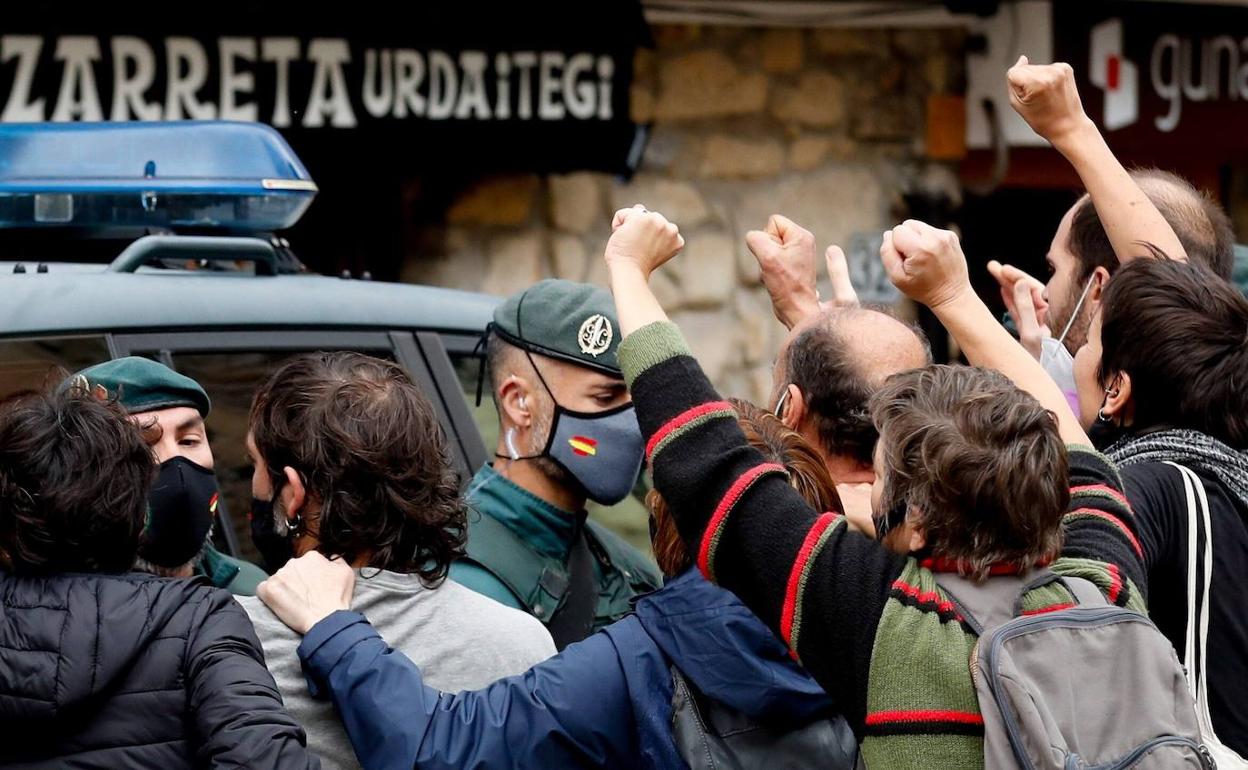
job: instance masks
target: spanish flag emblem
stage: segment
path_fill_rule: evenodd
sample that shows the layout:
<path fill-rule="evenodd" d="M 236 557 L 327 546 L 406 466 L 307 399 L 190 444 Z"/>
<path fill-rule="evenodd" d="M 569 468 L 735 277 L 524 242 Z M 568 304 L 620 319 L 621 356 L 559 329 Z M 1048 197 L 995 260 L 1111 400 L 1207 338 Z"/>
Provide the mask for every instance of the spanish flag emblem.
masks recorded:
<path fill-rule="evenodd" d="M 215 516 L 217 512 L 218 503 L 219 499 L 219 493 L 214 493 L 209 502 L 208 506 L 210 514 Z"/>
<path fill-rule="evenodd" d="M 576 455 L 581 456 L 592 456 L 596 455 L 596 451 L 597 441 L 587 437 L 576 435 L 569 439 L 569 444 Z"/>

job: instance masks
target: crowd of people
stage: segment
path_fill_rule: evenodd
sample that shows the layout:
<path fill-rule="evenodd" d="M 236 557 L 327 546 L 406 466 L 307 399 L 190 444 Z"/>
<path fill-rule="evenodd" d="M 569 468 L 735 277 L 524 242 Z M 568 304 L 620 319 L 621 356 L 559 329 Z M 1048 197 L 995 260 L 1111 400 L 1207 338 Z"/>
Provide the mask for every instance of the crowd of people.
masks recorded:
<path fill-rule="evenodd" d="M 885 310 L 860 306 L 839 248 L 824 253 L 834 296 L 818 295 L 815 237 L 782 214 L 746 236 L 787 336 L 777 356 L 769 404 L 721 398 L 649 287 L 650 276 L 684 247 L 678 225 L 641 204 L 616 212 L 604 257 L 611 289 L 545 280 L 504 301 L 486 332 L 483 357 L 501 429 L 493 458 L 462 488 L 432 406 L 401 366 L 354 352 L 305 353 L 281 365 L 254 395 L 246 441 L 253 466 L 252 536 L 268 572 L 212 548 L 218 491 L 204 422 L 212 406 L 201 385 L 148 358 L 113 359 L 0 404 L 0 706 L 2 767 L 493 768 L 895 768 L 1248 767 L 1248 590 L 1240 579 L 1248 562 L 1248 301 L 1228 282 L 1233 238 L 1227 217 L 1209 197 L 1169 172 L 1125 170 L 1083 111 L 1069 66 L 1020 62 L 1009 71 L 1011 104 L 1076 170 L 1087 192 L 1063 218 L 1049 248 L 1047 284 L 1010 265 L 990 264 L 1017 333 L 1011 335 L 973 290 L 957 234 L 910 220 L 884 233 L 880 257 L 891 282 L 943 324 L 968 365 L 936 365 L 921 331 Z M 587 501 L 614 504 L 646 479 L 654 563 L 585 515 Z"/>

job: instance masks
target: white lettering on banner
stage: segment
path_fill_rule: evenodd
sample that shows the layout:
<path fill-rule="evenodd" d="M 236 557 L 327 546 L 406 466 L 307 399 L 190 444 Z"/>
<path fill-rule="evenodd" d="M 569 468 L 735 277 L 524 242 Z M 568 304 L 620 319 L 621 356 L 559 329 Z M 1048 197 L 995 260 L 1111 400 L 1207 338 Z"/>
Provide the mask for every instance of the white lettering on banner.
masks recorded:
<path fill-rule="evenodd" d="M 424 116 L 426 105 L 425 98 L 417 91 L 425 78 L 425 64 L 423 56 L 418 52 L 408 49 L 402 49 L 395 52 L 395 95 L 393 113 L 396 118 L 407 117 L 409 109 L 413 116 Z"/>
<path fill-rule="evenodd" d="M 519 85 L 517 99 L 517 109 L 516 114 L 519 119 L 526 120 L 532 118 L 532 92 L 529 75 L 537 61 L 537 55 L 533 52 L 517 52 L 512 55 L 512 63 L 518 74 Z"/>
<path fill-rule="evenodd" d="M 505 53 L 498 53 L 495 58 L 495 69 L 498 74 L 497 83 L 497 102 L 495 110 L 495 118 L 502 120 L 510 118 L 510 57 Z"/>
<path fill-rule="evenodd" d="M 45 120 L 45 101 L 42 97 L 31 102 L 30 97 L 39 56 L 42 49 L 42 39 L 38 37 L 6 35 L 0 38 L 0 63 L 8 63 L 12 58 L 17 58 L 17 67 L 6 105 L 0 119 L 6 122 L 36 122 Z"/>
<path fill-rule="evenodd" d="M 192 119 L 197 120 L 210 120 L 216 118 L 216 105 L 199 101 L 197 93 L 206 83 L 208 75 L 208 58 L 203 46 L 195 39 L 184 37 L 171 37 L 166 39 L 167 82 L 165 106 L 165 119 L 170 120 Z"/>
<path fill-rule="evenodd" d="M 467 119 L 470 115 L 477 119 L 487 120 L 491 117 L 489 104 L 485 86 L 484 72 L 488 61 L 486 53 L 478 51 L 465 51 L 460 54 L 460 67 L 463 71 L 463 77 L 460 84 L 460 94 L 454 115 L 457 120 Z"/>
<path fill-rule="evenodd" d="M 1155 118 L 1155 126 L 1159 131 L 1170 132 L 1177 128 L 1181 120 L 1184 101 L 1200 102 L 1215 101 L 1223 98 L 1234 101 L 1241 99 L 1248 100 L 1248 38 L 1238 41 L 1226 35 L 1196 40 L 1166 33 L 1157 38 L 1152 49 L 1150 65 L 1151 83 L 1156 94 L 1168 103 L 1168 113 Z"/>
<path fill-rule="evenodd" d="M 281 128 L 290 126 L 292 121 L 289 94 L 289 71 L 290 63 L 298 59 L 300 52 L 300 44 L 297 38 L 266 38 L 262 40 L 261 51 L 262 60 L 275 65 L 275 92 L 273 114 L 270 120 L 271 125 Z"/>
<path fill-rule="evenodd" d="M 13 70 L 0 119 L 5 122 L 184 119 L 266 120 L 276 127 L 351 128 L 358 125 L 357 108 L 370 119 L 612 121 L 615 63 L 611 55 L 556 51 L 458 51 L 366 48 L 359 55 L 344 38 L 315 38 L 304 44 L 297 38 L 226 36 L 205 40 L 177 35 L 154 41 L 126 35 L 110 37 L 0 35 L 0 64 Z M 1215 69 L 1225 60 L 1232 73 L 1237 72 L 1239 53 L 1220 41 L 1214 49 Z M 97 76 L 110 86 L 111 101 L 98 87 Z M 163 45 L 164 69 L 157 67 L 158 47 Z M 41 63 L 45 50 L 53 51 L 52 63 Z M 261 106 L 272 103 L 272 114 L 260 115 Z M 296 81 L 306 92 L 291 93 Z M 56 93 L 55 101 L 39 96 Z M 1218 85 L 1209 90 L 1216 99 Z"/>
<path fill-rule="evenodd" d="M 95 37 L 69 36 L 59 38 L 53 58 L 63 64 L 63 72 L 56 104 L 51 119 L 57 122 L 68 122 L 76 119 L 89 122 L 103 121 L 103 112 L 100 105 L 93 67 L 93 62 L 100 60 L 100 48 Z"/>
<path fill-rule="evenodd" d="M 305 127 L 320 127 L 325 125 L 324 118 L 328 115 L 332 126 L 342 128 L 350 128 L 356 126 L 356 118 L 350 103 L 343 66 L 351 61 L 349 46 L 342 39 L 314 39 L 308 45 L 308 56 L 315 64 L 310 97 L 301 123 Z"/>
<path fill-rule="evenodd" d="M 394 98 L 394 85 L 392 65 L 393 53 L 388 50 L 379 51 L 370 48 L 365 53 L 365 65 L 362 98 L 365 109 L 374 119 L 383 117 L 390 111 Z"/>
<path fill-rule="evenodd" d="M 236 60 L 252 63 L 256 61 L 257 48 L 255 39 L 225 37 L 218 40 L 219 57 L 221 70 L 220 79 L 220 118 L 224 120 L 257 121 L 259 106 L 255 103 L 239 104 L 239 96 L 254 94 L 255 78 L 253 73 L 249 71 L 240 72 L 236 68 Z"/>
<path fill-rule="evenodd" d="M 562 101 L 555 101 L 561 87 L 560 74 L 555 70 L 562 70 L 565 62 L 563 53 L 555 52 L 543 52 L 540 57 L 539 98 L 538 117 L 543 120 L 562 120 L 566 114 Z"/>
<path fill-rule="evenodd" d="M 162 108 L 160 104 L 146 101 L 145 94 L 154 82 L 156 69 L 155 53 L 146 42 L 136 37 L 121 36 L 111 39 L 111 50 L 114 63 L 113 72 L 113 95 L 110 119 L 114 121 L 127 121 L 133 119 L 153 121 L 162 119 Z M 133 74 L 129 73 L 133 64 Z"/>
<path fill-rule="evenodd" d="M 429 91 L 427 117 L 432 120 L 443 120 L 450 117 L 453 111 L 458 88 L 457 69 L 454 62 L 449 55 L 444 52 L 435 50 L 430 52 L 428 57 L 429 79 Z"/>

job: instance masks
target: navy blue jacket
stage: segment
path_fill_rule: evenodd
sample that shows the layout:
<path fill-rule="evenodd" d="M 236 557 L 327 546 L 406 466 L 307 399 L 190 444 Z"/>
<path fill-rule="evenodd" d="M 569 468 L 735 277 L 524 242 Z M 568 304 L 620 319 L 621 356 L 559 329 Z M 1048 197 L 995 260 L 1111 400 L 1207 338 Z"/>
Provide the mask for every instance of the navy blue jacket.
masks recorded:
<path fill-rule="evenodd" d="M 312 628 L 298 649 L 313 694 L 332 697 L 364 770 L 576 767 L 686 769 L 672 738 L 672 663 L 704 694 L 750 716 L 798 725 L 833 713 L 831 699 L 789 656 L 783 644 L 731 593 L 707 582 L 692 569 L 637 602 L 636 612 L 522 674 L 498 681 L 482 690 L 446 695 L 424 685 L 418 668 L 401 653 L 390 649 L 361 615 L 344 611 L 335 613 Z"/>

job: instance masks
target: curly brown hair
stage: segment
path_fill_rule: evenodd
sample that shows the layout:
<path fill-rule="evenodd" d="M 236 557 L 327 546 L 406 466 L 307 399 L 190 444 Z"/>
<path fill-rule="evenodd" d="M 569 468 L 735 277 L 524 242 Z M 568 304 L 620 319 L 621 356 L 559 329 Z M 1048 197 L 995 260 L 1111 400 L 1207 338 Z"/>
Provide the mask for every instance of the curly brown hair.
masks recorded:
<path fill-rule="evenodd" d="M 728 399 L 738 414 L 738 423 L 750 445 L 764 455 L 767 462 L 777 463 L 785 468 L 792 486 L 815 510 L 842 513 L 844 509 L 833 479 L 815 447 L 800 434 L 790 429 L 772 414 L 743 399 Z M 662 497 L 657 490 L 651 490 L 646 496 L 646 504 L 652 518 L 652 546 L 657 564 L 665 576 L 676 576 L 692 565 L 693 560 Z"/>
<path fill-rule="evenodd" d="M 6 568 L 18 573 L 104 572 L 119 573 L 132 569 L 146 515 L 148 494 L 153 477 L 154 459 L 139 431 L 116 403 L 99 399 L 73 387 L 6 400 L 0 407 L 0 545 Z"/>
<path fill-rule="evenodd" d="M 418 575 L 429 585 L 445 579 L 451 562 L 463 555 L 466 537 L 466 510 L 459 493 L 459 479 L 451 464 L 447 444 L 431 404 L 398 364 L 352 352 L 322 352 L 297 356 L 280 366 L 256 394 L 249 417 L 254 444 L 279 489 L 281 468 L 290 467 L 301 473 L 310 498 L 321 507 L 306 523 L 319 551 L 354 563 L 365 557 L 371 567 Z"/>
<path fill-rule="evenodd" d="M 933 555 L 954 562 L 972 579 L 982 579 L 996 563 L 1031 565 L 1054 559 L 1062 543 L 1061 522 L 1069 501 L 1067 455 L 1053 414 L 998 372 L 967 366 L 936 365 L 892 375 L 872 399 L 872 416 L 881 433 L 880 451 L 884 485 L 883 510 L 903 504 L 915 516 Z"/>

